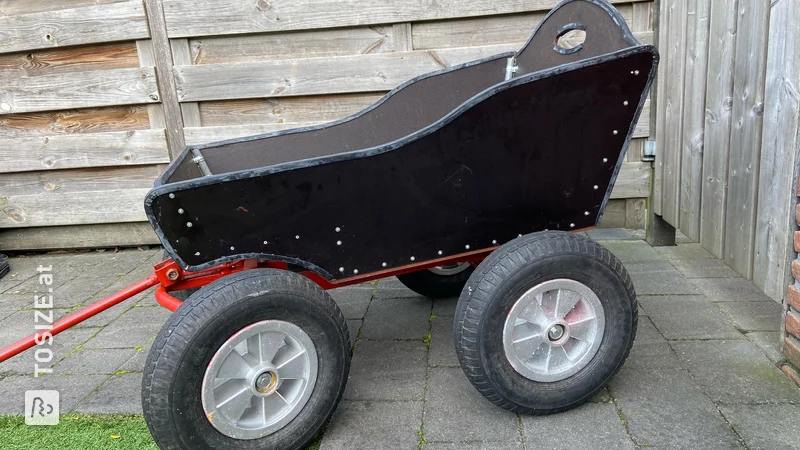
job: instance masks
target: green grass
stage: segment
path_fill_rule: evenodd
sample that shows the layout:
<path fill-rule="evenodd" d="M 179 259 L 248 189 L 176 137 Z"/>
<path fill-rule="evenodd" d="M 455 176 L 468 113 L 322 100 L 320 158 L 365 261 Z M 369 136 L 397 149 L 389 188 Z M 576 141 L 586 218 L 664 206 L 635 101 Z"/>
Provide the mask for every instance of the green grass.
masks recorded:
<path fill-rule="evenodd" d="M 133 450 L 146 449 L 158 450 L 141 415 L 100 415 L 70 414 L 61 416 L 59 424 L 54 426 L 31 426 L 25 425 L 23 416 L 0 416 L 0 447 L 4 450 L 28 450 L 32 448 L 45 448 L 49 450 L 89 450 L 100 449 L 104 450 L 117 449 Z M 305 450 L 319 450 L 322 437 L 320 436 Z"/>
<path fill-rule="evenodd" d="M 72 449 L 151 449 L 158 450 L 141 415 L 76 415 L 70 414 L 61 416 L 59 424 L 54 426 L 26 426 L 23 417 L 15 416 L 0 416 L 0 446 L 6 450 L 38 448 L 74 450 Z"/>

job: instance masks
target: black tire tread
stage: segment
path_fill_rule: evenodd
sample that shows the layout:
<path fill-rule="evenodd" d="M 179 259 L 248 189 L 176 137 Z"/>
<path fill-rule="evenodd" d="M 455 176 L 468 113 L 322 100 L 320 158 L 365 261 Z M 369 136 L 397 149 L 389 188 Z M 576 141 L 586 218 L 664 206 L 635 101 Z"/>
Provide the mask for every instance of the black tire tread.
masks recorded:
<path fill-rule="evenodd" d="M 622 264 L 609 250 L 586 238 L 565 232 L 540 232 L 515 239 L 491 254 L 478 267 L 470 282 L 465 286 L 465 290 L 471 289 L 472 293 L 468 302 L 459 302 L 454 319 L 454 337 L 457 355 L 468 378 L 478 391 L 495 405 L 513 412 L 535 415 L 544 415 L 565 411 L 588 401 L 590 395 L 576 402 L 560 408 L 544 410 L 534 410 L 513 404 L 501 396 L 483 369 L 478 350 L 479 320 L 491 300 L 490 293 L 485 290 L 484 286 L 498 287 L 491 279 L 502 280 L 512 272 L 505 264 L 511 262 L 517 265 L 551 255 L 569 253 L 588 256 L 610 268 L 622 281 L 632 302 L 633 316 L 633 333 L 623 357 L 608 378 L 597 381 L 597 389 L 603 385 L 618 372 L 629 355 L 633 344 L 638 323 L 637 304 L 636 296 L 632 280 Z"/>

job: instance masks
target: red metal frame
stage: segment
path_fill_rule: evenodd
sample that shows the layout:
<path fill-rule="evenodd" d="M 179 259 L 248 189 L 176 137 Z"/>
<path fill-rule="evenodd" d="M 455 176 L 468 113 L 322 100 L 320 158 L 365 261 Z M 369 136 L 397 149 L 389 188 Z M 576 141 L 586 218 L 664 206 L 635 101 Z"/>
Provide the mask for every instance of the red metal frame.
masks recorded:
<path fill-rule="evenodd" d="M 36 345 L 37 336 L 41 341 L 41 335 L 48 332 L 53 336 L 113 306 L 150 288 L 156 286 L 155 297 L 158 303 L 171 311 L 175 311 L 183 303 L 168 292 L 204 286 L 220 278 L 240 271 L 261 268 L 289 269 L 286 263 L 264 260 L 242 260 L 217 266 L 198 272 L 190 272 L 182 270 L 171 258 L 154 265 L 154 273 L 146 278 L 56 322 L 50 330 L 42 330 L 23 339 L 0 351 L 0 363 Z M 339 280 L 329 281 L 313 271 L 303 271 L 299 273 L 327 290 L 428 269 L 433 267 L 463 262 L 468 262 L 476 266 L 497 247 L 492 247 L 456 255 L 430 260 L 395 268 L 364 274 Z"/>

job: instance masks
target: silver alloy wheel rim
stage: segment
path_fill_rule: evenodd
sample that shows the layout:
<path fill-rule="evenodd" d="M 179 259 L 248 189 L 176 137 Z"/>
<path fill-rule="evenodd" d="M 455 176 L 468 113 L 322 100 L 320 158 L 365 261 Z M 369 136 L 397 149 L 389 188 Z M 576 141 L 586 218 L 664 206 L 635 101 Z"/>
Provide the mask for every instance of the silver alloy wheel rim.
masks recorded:
<path fill-rule="evenodd" d="M 565 379 L 575 374 L 587 365 L 597 352 L 602 341 L 605 327 L 604 309 L 597 295 L 589 288 L 578 281 L 567 279 L 555 279 L 538 284 L 523 294 L 513 305 L 506 318 L 503 333 L 504 352 L 511 366 L 524 377 L 539 382 L 552 382 Z"/>
<path fill-rule="evenodd" d="M 443 276 L 448 276 L 457 274 L 464 271 L 470 267 L 470 263 L 466 262 L 458 263 L 442 266 L 438 266 L 428 269 L 432 273 Z"/>
<path fill-rule="evenodd" d="M 289 322 L 277 320 L 266 320 L 249 325 L 236 333 L 223 343 L 212 358 L 206 370 L 202 384 L 202 405 L 209 422 L 222 434 L 235 439 L 254 439 L 269 435 L 281 429 L 299 414 L 311 396 L 317 378 L 318 362 L 315 347 L 310 337 L 299 327 Z"/>

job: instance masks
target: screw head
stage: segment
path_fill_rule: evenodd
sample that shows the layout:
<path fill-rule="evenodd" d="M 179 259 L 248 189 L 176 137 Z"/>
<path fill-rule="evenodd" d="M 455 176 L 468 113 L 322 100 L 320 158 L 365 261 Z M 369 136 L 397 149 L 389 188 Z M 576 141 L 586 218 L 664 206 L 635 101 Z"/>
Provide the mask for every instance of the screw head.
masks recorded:
<path fill-rule="evenodd" d="M 297 235 L 296 234 L 295 239 L 300 239 L 300 237 L 301 236 Z"/>
<path fill-rule="evenodd" d="M 189 229 L 190 228 L 193 226 L 192 222 L 187 222 L 186 225 Z"/>
<path fill-rule="evenodd" d="M 599 188 L 599 186 L 598 185 L 594 185 L 593 188 L 594 190 L 598 190 Z"/>
<path fill-rule="evenodd" d="M 575 227 L 575 224 L 574 223 L 570 223 L 570 227 L 573 228 Z"/>
<path fill-rule="evenodd" d="M 343 268 L 345 267 L 341 267 L 340 266 L 339 271 L 343 273 L 345 269 Z"/>
<path fill-rule="evenodd" d="M 236 247 L 232 246 L 231 245 L 230 250 L 234 251 L 232 250 L 235 250 L 235 248 Z"/>
<path fill-rule="evenodd" d="M 618 130 L 613 130 L 613 135 L 618 135 Z"/>
<path fill-rule="evenodd" d="M 173 268 L 174 269 L 169 269 L 167 272 L 167 278 L 170 280 L 177 280 L 179 275 L 179 274 L 177 270 Z"/>
<path fill-rule="evenodd" d="M 443 251 L 440 250 L 436 253 L 438 253 L 438 255 L 443 255 Z"/>
<path fill-rule="evenodd" d="M 564 325 L 554 325 L 549 329 L 548 334 L 548 338 L 552 341 L 556 341 L 560 339 L 564 336 L 565 330 L 563 326 Z"/>
<path fill-rule="evenodd" d="M 197 256 L 200 256 L 200 252 L 197 252 L 193 255 Z"/>
<path fill-rule="evenodd" d="M 383 266 L 384 268 L 388 266 L 389 265 L 385 262 L 383 262 L 382 264 L 382 268 Z"/>
<path fill-rule="evenodd" d="M 415 257 L 413 256 L 411 256 L 410 259 L 411 261 L 415 261 Z"/>
<path fill-rule="evenodd" d="M 634 75 L 639 75 L 640 71 L 639 73 L 639 70 L 635 70 L 634 73 Z"/>
<path fill-rule="evenodd" d="M 469 245 L 465 245 L 465 249 L 468 249 L 466 250 L 470 249 L 470 246 Z"/>
<path fill-rule="evenodd" d="M 353 272 L 354 274 L 358 274 L 358 270 L 356 269 L 354 269 Z"/>
<path fill-rule="evenodd" d="M 180 208 L 178 210 L 179 215 L 180 214 L 184 214 L 184 209 Z"/>
<path fill-rule="evenodd" d="M 336 232 L 340 232 L 341 230 L 341 228 L 340 227 L 336 227 L 335 230 Z"/>
<path fill-rule="evenodd" d="M 585 211 L 584 215 L 587 216 L 591 215 L 590 214 L 590 213 L 589 211 Z"/>
<path fill-rule="evenodd" d="M 496 245 L 497 244 L 497 240 L 492 240 L 492 244 Z"/>
<path fill-rule="evenodd" d="M 170 199 L 174 199 L 175 197 L 174 193 L 171 193 L 168 195 Z"/>
<path fill-rule="evenodd" d="M 268 241 L 264 240 L 266 241 L 263 241 L 263 244 L 266 245 L 268 244 Z"/>
<path fill-rule="evenodd" d="M 624 107 L 625 106 L 628 106 L 629 102 L 627 100 L 623 102 Z"/>
<path fill-rule="evenodd" d="M 608 162 L 608 158 L 603 158 L 603 163 L 607 163 Z"/>
<path fill-rule="evenodd" d="M 340 240 L 339 240 L 336 242 L 337 246 L 341 246 L 342 245 L 342 241 Z"/>

